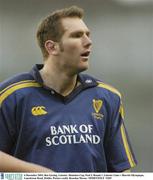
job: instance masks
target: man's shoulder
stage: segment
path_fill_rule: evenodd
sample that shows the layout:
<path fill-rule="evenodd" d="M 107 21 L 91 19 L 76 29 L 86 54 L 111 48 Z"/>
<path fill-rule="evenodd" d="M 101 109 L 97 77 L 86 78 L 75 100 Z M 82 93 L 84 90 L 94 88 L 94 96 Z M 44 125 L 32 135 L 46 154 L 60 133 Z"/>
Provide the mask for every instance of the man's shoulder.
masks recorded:
<path fill-rule="evenodd" d="M 8 87 L 13 87 L 13 86 L 21 84 L 30 82 L 34 81 L 34 79 L 30 73 L 26 72 L 22 73 L 21 73 L 11 76 L 13 77 L 8 78 L 0 83 L 0 92 L 2 92 L 4 90 L 10 88 Z"/>
<path fill-rule="evenodd" d="M 120 91 L 113 86 L 109 84 L 104 82 L 104 81 L 97 78 L 93 76 L 87 74 L 83 74 L 82 77 L 87 80 L 89 81 L 90 80 L 96 82 L 97 85 L 95 86 L 102 91 L 101 92 L 105 93 L 109 93 L 110 94 L 119 96 L 121 99 L 121 95 Z"/>
<path fill-rule="evenodd" d="M 98 80 L 97 81 L 98 85 L 96 86 L 98 87 L 109 92 L 109 93 L 114 94 L 120 97 L 120 99 L 122 95 L 121 95 L 120 91 L 113 86 L 109 84 L 102 82 L 104 81 Z"/>

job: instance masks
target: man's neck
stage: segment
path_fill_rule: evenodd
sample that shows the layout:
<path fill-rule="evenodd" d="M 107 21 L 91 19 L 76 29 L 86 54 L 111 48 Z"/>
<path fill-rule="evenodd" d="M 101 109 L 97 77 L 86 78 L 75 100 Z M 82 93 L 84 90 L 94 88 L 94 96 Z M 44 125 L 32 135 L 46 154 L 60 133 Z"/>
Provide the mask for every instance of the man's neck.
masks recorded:
<path fill-rule="evenodd" d="M 57 68 L 54 67 L 54 69 L 52 66 L 44 65 L 44 66 L 40 71 L 41 76 L 43 80 L 45 86 L 46 86 L 53 89 L 60 94 L 64 96 L 66 96 L 70 94 L 77 85 L 77 75 L 75 75 L 71 76 L 66 73 L 67 72 L 62 72 Z"/>

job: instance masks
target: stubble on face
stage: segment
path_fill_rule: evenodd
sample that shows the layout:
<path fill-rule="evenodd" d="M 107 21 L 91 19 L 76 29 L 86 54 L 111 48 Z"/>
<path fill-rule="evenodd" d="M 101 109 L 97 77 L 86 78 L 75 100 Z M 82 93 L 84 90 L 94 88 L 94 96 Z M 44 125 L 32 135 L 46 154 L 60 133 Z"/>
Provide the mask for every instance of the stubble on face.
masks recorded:
<path fill-rule="evenodd" d="M 81 57 L 81 53 L 89 49 L 90 49 L 91 44 L 89 47 L 84 47 L 83 42 L 83 38 L 81 37 L 75 37 L 78 32 L 83 34 L 89 31 L 82 19 L 76 18 L 66 18 L 61 21 L 62 27 L 64 32 L 62 37 L 58 44 L 59 46 L 59 60 L 64 62 L 59 62 L 61 66 L 62 64 L 67 70 L 72 71 L 74 70 L 74 73 L 78 73 L 87 70 L 89 66 L 88 59 L 89 58 L 84 59 L 86 58 Z"/>

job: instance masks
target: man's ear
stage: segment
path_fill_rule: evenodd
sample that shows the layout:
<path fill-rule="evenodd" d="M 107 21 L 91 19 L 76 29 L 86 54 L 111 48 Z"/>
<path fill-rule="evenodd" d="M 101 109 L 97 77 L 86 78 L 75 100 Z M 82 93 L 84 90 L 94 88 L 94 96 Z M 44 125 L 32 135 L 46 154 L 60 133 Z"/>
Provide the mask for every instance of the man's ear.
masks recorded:
<path fill-rule="evenodd" d="M 47 52 L 48 52 L 49 55 L 57 55 L 58 53 L 58 49 L 57 45 L 58 47 L 57 43 L 51 40 L 47 40 L 45 43 L 45 47 Z"/>

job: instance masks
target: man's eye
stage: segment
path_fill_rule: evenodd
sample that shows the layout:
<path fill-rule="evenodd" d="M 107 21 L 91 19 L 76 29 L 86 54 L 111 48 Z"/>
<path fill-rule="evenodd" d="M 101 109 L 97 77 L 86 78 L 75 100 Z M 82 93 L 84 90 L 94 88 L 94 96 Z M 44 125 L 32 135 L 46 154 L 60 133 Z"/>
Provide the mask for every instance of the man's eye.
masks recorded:
<path fill-rule="evenodd" d="M 77 34 L 73 34 L 72 37 L 76 38 L 80 38 L 82 35 L 82 33 L 75 33 Z"/>

